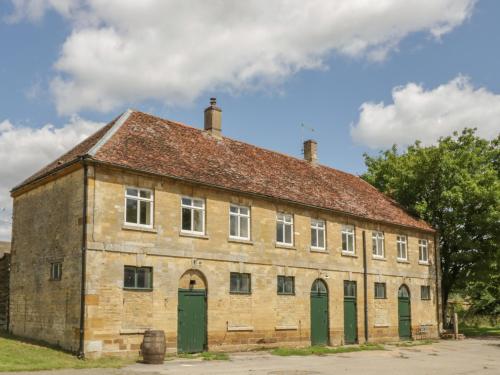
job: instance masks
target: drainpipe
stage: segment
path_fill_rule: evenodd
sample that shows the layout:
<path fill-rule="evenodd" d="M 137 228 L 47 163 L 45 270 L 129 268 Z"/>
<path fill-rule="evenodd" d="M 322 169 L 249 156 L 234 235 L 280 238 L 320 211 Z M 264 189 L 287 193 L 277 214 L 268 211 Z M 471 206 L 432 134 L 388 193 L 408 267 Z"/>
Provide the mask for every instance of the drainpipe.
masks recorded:
<path fill-rule="evenodd" d="M 81 289 L 80 312 L 80 331 L 79 344 L 78 357 L 83 359 L 85 355 L 84 351 L 85 307 L 85 295 L 86 273 L 86 258 L 87 236 L 87 212 L 88 190 L 88 166 L 84 156 L 82 159 L 84 173 L 83 184 L 83 197 L 82 220 L 82 240 L 81 277 Z"/>
<path fill-rule="evenodd" d="M 366 238 L 365 231 L 362 232 L 363 252 L 363 266 L 364 298 L 364 328 L 365 342 L 368 342 L 368 309 L 367 276 L 367 265 L 366 242 Z"/>
<path fill-rule="evenodd" d="M 440 261 L 440 249 L 438 244 L 439 238 L 439 233 L 435 231 L 434 236 L 434 259 L 436 276 L 436 303 L 437 325 L 437 331 L 438 337 L 440 337 L 441 331 L 441 327 L 442 321 L 441 316 L 443 309 L 443 303 L 441 293 L 441 280 L 440 271 L 441 273 L 440 266 L 441 268 Z"/>

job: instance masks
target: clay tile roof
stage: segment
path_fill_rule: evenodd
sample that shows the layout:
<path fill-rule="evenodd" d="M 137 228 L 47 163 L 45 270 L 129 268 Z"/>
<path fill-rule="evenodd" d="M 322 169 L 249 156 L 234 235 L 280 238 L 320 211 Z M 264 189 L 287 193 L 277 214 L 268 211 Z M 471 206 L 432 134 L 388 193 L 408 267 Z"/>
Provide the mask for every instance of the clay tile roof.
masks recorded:
<path fill-rule="evenodd" d="M 194 128 L 137 111 L 129 111 L 58 159 L 66 164 L 86 153 L 95 161 L 190 181 L 226 189 L 284 200 L 315 207 L 338 211 L 363 218 L 431 231 L 433 230 L 427 223 L 410 215 L 395 202 L 357 176 L 322 165 L 313 165 L 307 161 L 264 149 L 225 137 L 216 138 L 199 129 Z M 21 186 L 40 178 L 59 166 L 55 161 L 25 181 Z"/>

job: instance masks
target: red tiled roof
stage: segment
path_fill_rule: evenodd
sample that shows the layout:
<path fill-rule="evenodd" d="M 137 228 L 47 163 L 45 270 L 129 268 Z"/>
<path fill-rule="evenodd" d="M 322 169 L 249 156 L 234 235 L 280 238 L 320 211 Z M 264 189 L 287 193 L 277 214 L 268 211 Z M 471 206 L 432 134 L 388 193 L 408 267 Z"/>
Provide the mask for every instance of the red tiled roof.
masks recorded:
<path fill-rule="evenodd" d="M 307 161 L 264 149 L 225 137 L 219 138 L 214 137 L 204 131 L 137 111 L 132 111 L 117 121 L 117 126 L 112 122 L 62 157 L 64 163 L 90 152 L 90 157 L 94 160 L 132 169 L 191 181 L 222 188 L 295 202 L 300 204 L 338 211 L 363 218 L 427 230 L 433 230 L 427 223 L 410 215 L 396 203 L 359 177 L 322 165 L 313 165 Z M 58 165 L 56 161 L 22 183 L 28 183 L 48 173 Z"/>

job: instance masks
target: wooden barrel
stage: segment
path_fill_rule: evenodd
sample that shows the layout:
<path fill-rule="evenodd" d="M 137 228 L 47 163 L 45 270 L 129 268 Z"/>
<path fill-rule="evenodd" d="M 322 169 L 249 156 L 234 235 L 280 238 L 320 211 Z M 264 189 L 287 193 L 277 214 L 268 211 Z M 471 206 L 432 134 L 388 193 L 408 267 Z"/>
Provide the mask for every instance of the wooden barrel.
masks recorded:
<path fill-rule="evenodd" d="M 141 345 L 141 353 L 143 357 L 144 363 L 151 364 L 163 364 L 166 351 L 165 333 L 161 330 L 147 330 L 144 335 L 143 342 Z"/>

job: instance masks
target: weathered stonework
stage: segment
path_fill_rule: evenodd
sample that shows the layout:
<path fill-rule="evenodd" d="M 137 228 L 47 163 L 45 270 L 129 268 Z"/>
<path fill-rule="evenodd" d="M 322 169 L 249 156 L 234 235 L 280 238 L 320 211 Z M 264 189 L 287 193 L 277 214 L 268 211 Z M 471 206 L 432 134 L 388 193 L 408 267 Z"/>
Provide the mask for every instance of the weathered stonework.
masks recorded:
<path fill-rule="evenodd" d="M 178 180 L 143 175 L 98 165 L 89 166 L 87 218 L 84 330 L 84 351 L 86 356 L 137 354 L 144 330 L 149 328 L 165 330 L 169 352 L 177 349 L 177 316 L 178 288 L 186 288 L 185 273 L 194 269 L 201 273 L 207 289 L 207 333 L 209 350 L 235 350 L 278 345 L 310 345 L 310 290 L 314 281 L 320 277 L 328 285 L 329 339 L 333 346 L 344 342 L 343 281 L 357 281 L 357 320 L 358 342 L 364 342 L 365 323 L 363 277 L 363 231 L 366 237 L 367 255 L 368 338 L 370 342 L 398 340 L 398 288 L 405 283 L 411 292 L 411 324 L 414 338 L 422 326 L 428 327 L 427 337 L 438 337 L 436 281 L 433 233 L 374 222 L 340 214 L 183 182 Z M 16 334 L 44 340 L 74 351 L 78 350 L 81 278 L 83 179 L 82 168 L 14 197 L 14 242 L 12 258 L 11 331 Z M 154 190 L 154 228 L 143 230 L 124 225 L 124 186 L 147 188 Z M 180 200 L 184 195 L 206 199 L 206 235 L 201 237 L 188 236 L 180 232 Z M 251 206 L 251 240 L 246 242 L 229 240 L 229 206 L 231 202 Z M 123 289 L 123 274 L 125 265 L 153 267 L 153 289 L 149 291 L 132 291 Z M 275 244 L 276 211 L 294 214 L 294 247 L 285 249 Z M 321 218 L 327 221 L 327 249 L 323 253 L 310 249 L 310 218 Z M 230 271 L 251 273 L 253 291 L 248 295 L 229 294 Z M 343 255 L 341 249 L 341 227 L 344 223 L 355 225 L 355 256 Z M 385 232 L 385 259 L 374 259 L 371 254 L 371 230 L 379 230 Z M 277 275 L 295 276 L 295 295 L 278 295 L 276 290 Z M 396 257 L 396 237 L 399 233 L 408 236 L 408 262 L 397 262 Z M 49 281 L 49 266 L 52 259 L 63 261 L 63 280 Z M 428 239 L 430 265 L 418 263 L 418 239 Z M 374 282 L 386 282 L 387 299 L 374 299 Z M 431 300 L 420 300 L 420 285 L 431 285 Z"/>
<path fill-rule="evenodd" d="M 14 197 L 14 217 L 12 239 L 10 294 L 10 315 L 9 330 L 16 335 L 41 340 L 74 351 L 78 350 L 80 311 L 82 221 L 83 193 L 83 177 L 82 168 L 31 190 L 19 196 Z M 52 262 L 62 262 L 62 280 L 57 281 L 50 280 L 50 266 Z"/>
<path fill-rule="evenodd" d="M 6 242 L 0 241 L 0 331 L 7 329 L 8 320 L 8 316 L 9 286 L 10 264 L 10 243 Z"/>

